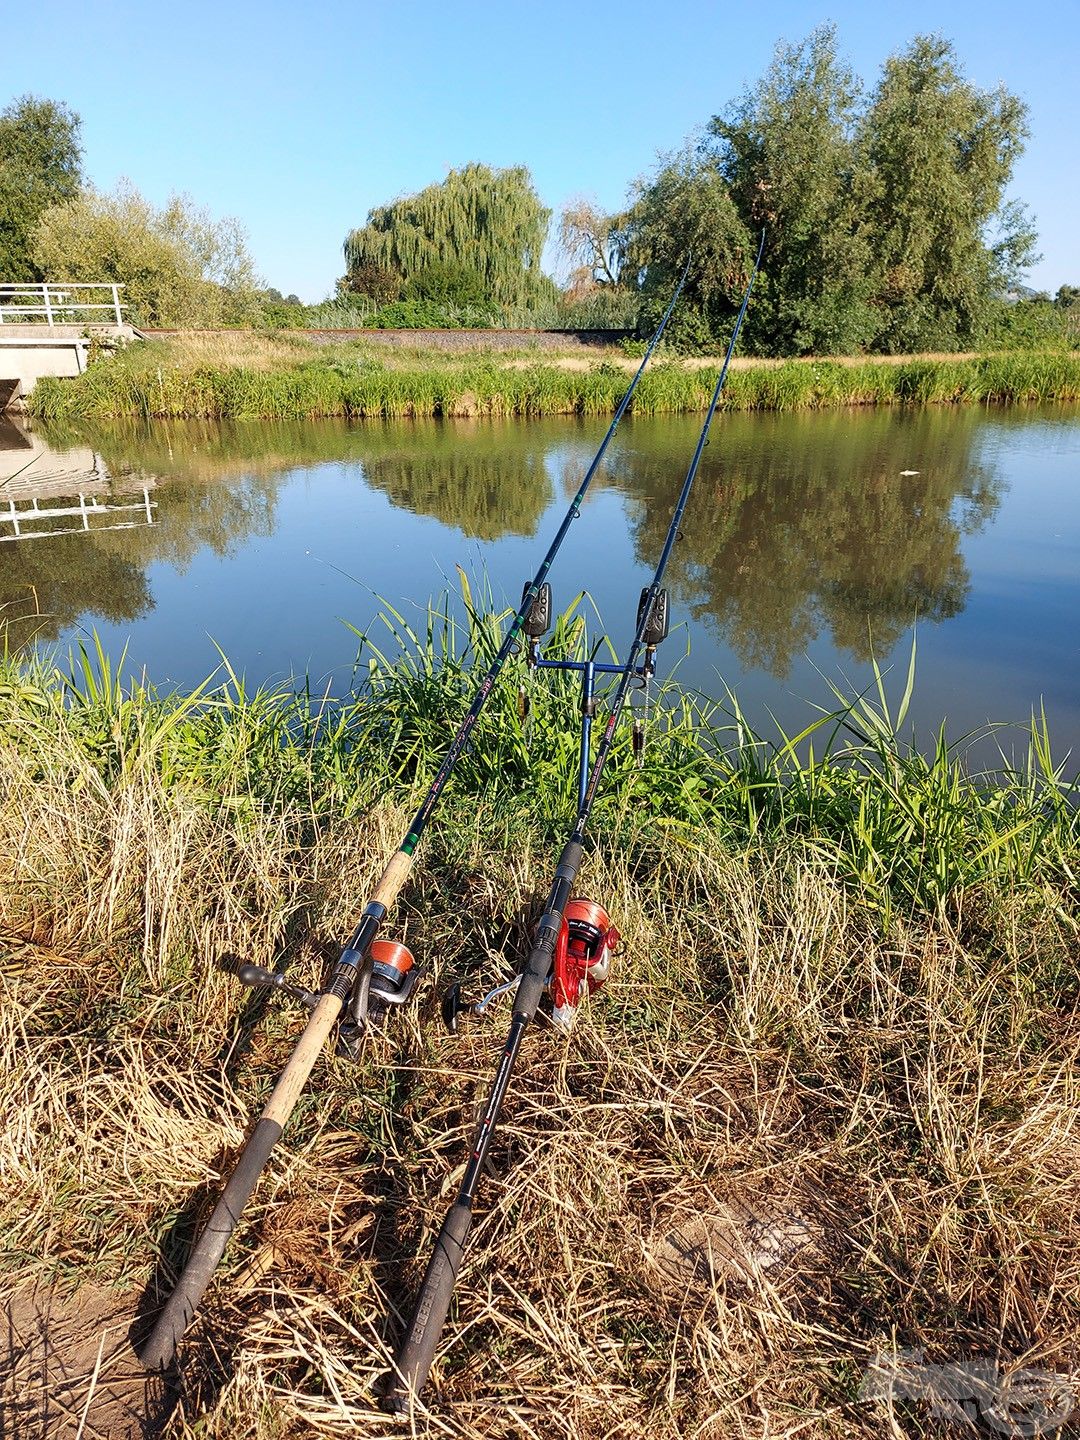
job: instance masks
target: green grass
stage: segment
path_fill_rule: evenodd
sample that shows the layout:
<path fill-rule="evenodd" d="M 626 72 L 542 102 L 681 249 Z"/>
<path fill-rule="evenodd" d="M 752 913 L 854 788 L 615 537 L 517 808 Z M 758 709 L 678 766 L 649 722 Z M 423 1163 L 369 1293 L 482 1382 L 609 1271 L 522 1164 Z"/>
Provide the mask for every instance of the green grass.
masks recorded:
<path fill-rule="evenodd" d="M 287 337 L 268 342 L 276 359 L 233 363 L 227 358 L 200 361 L 164 344 L 133 347 L 71 379 L 44 378 L 36 387 L 30 404 L 36 417 L 53 421 L 114 417 L 211 418 L 419 417 L 456 415 L 525 416 L 613 413 L 630 379 L 625 367 L 605 360 L 572 370 L 536 357 L 487 355 L 471 358 L 419 352 L 384 363 L 362 344 L 339 346 L 330 357 Z M 1017 352 L 966 359 L 915 359 L 908 361 L 799 361 L 745 366 L 731 371 L 720 405 L 727 410 L 794 410 L 870 404 L 1008 403 L 1080 399 L 1080 356 L 1060 353 Z M 646 371 L 633 405 L 637 413 L 649 415 L 702 411 L 708 403 L 717 372 L 668 360 Z"/>
<path fill-rule="evenodd" d="M 1030 726 L 1027 763 L 979 776 L 945 738 L 925 756 L 901 742 L 915 667 L 898 695 L 832 696 L 798 735 L 755 736 L 730 695 L 717 702 L 668 692 L 639 772 L 622 736 L 591 827 L 580 887 L 605 902 L 624 936 L 609 986 L 587 1006 L 569 1043 L 538 1025 L 526 1039 L 495 1143 L 447 1337 L 416 1433 L 478 1439 L 511 1432 L 545 1437 L 760 1435 L 763 1395 L 776 1437 L 880 1436 L 883 1413 L 857 1397 L 860 1376 L 878 1351 L 922 1349 L 935 1364 L 973 1357 L 1068 1374 L 1080 1294 L 1077 1210 L 1080 833 L 1075 775 L 1054 758 L 1042 720 Z M 176 1260 L 298 1036 L 300 1016 L 239 989 L 221 959 L 236 954 L 314 985 L 369 897 L 508 622 L 465 588 L 463 622 L 440 601 L 413 624 L 391 609 L 361 638 L 352 694 L 247 690 L 227 666 L 192 695 L 160 695 L 91 643 L 63 662 L 0 660 L 0 1222 L 0 1292 L 48 1282 L 54 1334 L 84 1315 L 81 1282 L 113 1287 L 132 1317 L 163 1253 Z M 516 661 L 500 681 L 417 854 L 417 865 L 385 928 L 406 939 L 428 971 L 417 1004 L 367 1045 L 359 1063 L 321 1062 L 230 1246 L 181 1357 L 180 1401 L 164 1437 L 387 1435 L 373 1392 L 463 1161 L 483 1080 L 493 1072 L 508 1014 L 442 1034 L 437 999 L 451 978 L 475 995 L 518 965 L 573 810 L 576 690 L 567 677 L 533 676 L 533 725 L 518 723 Z M 85 1396 L 38 1366 L 0 1404 L 19 1434 Z M 806 1246 L 762 1271 L 747 1211 L 764 1227 L 798 1218 Z M 590 652 L 597 627 L 578 602 L 558 618 L 552 652 Z M 713 1252 L 714 1270 L 671 1261 L 673 1234 Z M 915 1436 L 934 1423 L 917 1401 L 898 1405 L 894 1429 Z"/>

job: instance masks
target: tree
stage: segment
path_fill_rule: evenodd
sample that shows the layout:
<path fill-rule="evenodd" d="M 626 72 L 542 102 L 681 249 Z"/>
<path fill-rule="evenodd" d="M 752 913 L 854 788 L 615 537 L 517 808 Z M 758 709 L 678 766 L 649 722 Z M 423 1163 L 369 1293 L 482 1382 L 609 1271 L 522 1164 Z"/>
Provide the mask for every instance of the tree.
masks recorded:
<path fill-rule="evenodd" d="M 709 347 L 718 338 L 736 311 L 748 278 L 753 254 L 749 232 L 739 216 L 728 187 L 710 157 L 690 147 L 679 155 L 668 157 L 652 181 L 641 187 L 628 216 L 627 258 L 622 271 L 637 275 L 643 294 L 641 326 L 646 332 L 653 330 L 688 259 L 690 267 L 682 299 L 667 330 L 668 341 L 677 348 Z"/>
<path fill-rule="evenodd" d="M 997 299 L 1034 260 L 1035 237 L 1022 205 L 1002 199 L 1027 133 L 1025 106 L 1003 88 L 984 93 L 962 78 L 950 42 L 921 36 L 888 62 L 868 104 L 858 79 L 838 55 L 835 28 L 824 25 L 799 44 L 778 46 L 766 75 L 710 122 L 705 135 L 662 166 L 639 190 L 627 220 L 623 274 L 635 275 L 654 309 L 688 253 L 692 266 L 679 325 L 690 339 L 713 345 L 726 337 L 746 267 L 745 257 L 765 230 L 765 256 L 744 331 L 746 347 L 768 355 L 967 347 L 987 338 L 995 322 Z"/>
<path fill-rule="evenodd" d="M 766 76 L 708 124 L 707 134 L 676 157 L 667 157 L 654 178 L 641 188 L 629 216 L 628 263 L 638 266 L 646 289 L 658 293 L 670 285 L 688 255 L 691 260 L 682 330 L 696 330 L 702 344 L 721 341 L 729 329 L 747 279 L 760 232 L 766 232 L 763 264 L 745 334 L 748 348 L 765 353 L 797 354 L 858 349 L 873 329 L 867 247 L 858 212 L 862 185 L 854 136 L 860 87 L 850 69 L 838 59 L 834 28 L 826 26 L 795 46 L 778 46 Z"/>
<path fill-rule="evenodd" d="M 622 267 L 626 258 L 627 236 L 626 229 L 627 215 L 607 215 L 592 201 L 584 197 L 579 197 L 566 206 L 560 218 L 559 229 L 560 247 L 565 257 L 576 265 L 569 280 L 572 288 L 586 288 L 591 285 L 616 287 L 620 284 Z"/>
<path fill-rule="evenodd" d="M 832 353 L 859 349 L 870 337 L 873 325 L 867 245 L 860 214 L 863 186 L 854 139 L 861 85 L 851 69 L 839 59 L 834 26 L 821 26 L 799 45 L 779 45 L 764 77 L 724 113 L 713 118 L 707 130 L 716 146 L 703 152 L 713 160 L 743 225 L 754 235 L 764 229 L 763 283 L 747 333 L 755 348 L 781 354 Z"/>
<path fill-rule="evenodd" d="M 896 352 L 964 348 L 980 343 L 996 296 L 1034 259 L 1035 237 L 1022 207 L 1002 200 L 1028 133 L 1026 105 L 1000 86 L 992 92 L 980 91 L 961 76 L 952 44 L 938 36 L 914 38 L 907 50 L 889 59 L 861 127 L 861 151 L 871 176 L 866 213 L 876 275 L 875 305 L 878 311 L 875 348 Z"/>
<path fill-rule="evenodd" d="M 418 269 L 409 279 L 404 288 L 403 296 L 405 300 L 430 301 L 443 306 L 480 309 L 485 306 L 487 298 L 483 276 L 475 268 L 454 262 L 432 262 Z"/>
<path fill-rule="evenodd" d="M 34 261 L 55 280 L 116 282 L 125 286 L 123 298 L 133 322 L 156 327 L 200 327 L 252 319 L 258 308 L 255 275 L 241 225 L 231 217 L 216 221 L 186 197 L 174 195 L 163 209 L 156 209 L 127 182 L 122 182 L 112 194 L 90 192 L 67 204 L 54 206 L 43 213 L 33 238 Z"/>
<path fill-rule="evenodd" d="M 359 295 L 372 299 L 378 305 L 384 305 L 400 298 L 403 286 L 402 276 L 384 265 L 367 262 L 350 269 L 347 274 L 338 281 L 337 290 L 340 296 Z"/>
<path fill-rule="evenodd" d="M 405 285 L 431 265 L 456 266 L 479 273 L 487 301 L 503 307 L 525 306 L 550 289 L 539 267 L 550 215 L 536 194 L 526 167 L 494 170 L 481 164 L 470 164 L 416 194 L 370 211 L 365 226 L 349 233 L 343 247 L 350 276 L 369 265 L 400 273 Z"/>
<path fill-rule="evenodd" d="M 80 132 L 80 119 L 63 104 L 26 95 L 0 112 L 0 282 L 28 282 L 45 278 L 31 255 L 31 237 L 41 215 L 48 207 L 74 199 L 82 187 Z"/>

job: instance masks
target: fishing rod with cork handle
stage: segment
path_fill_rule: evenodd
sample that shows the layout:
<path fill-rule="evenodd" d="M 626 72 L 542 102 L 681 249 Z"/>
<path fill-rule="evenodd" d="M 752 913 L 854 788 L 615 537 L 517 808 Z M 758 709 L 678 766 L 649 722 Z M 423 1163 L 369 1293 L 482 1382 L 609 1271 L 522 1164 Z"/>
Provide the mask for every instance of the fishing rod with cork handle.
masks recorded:
<path fill-rule="evenodd" d="M 210 1218 L 139 1354 L 147 1368 L 162 1369 L 172 1363 L 179 1341 L 191 1323 L 230 1238 L 287 1123 L 331 1031 L 338 1025 L 347 1047 L 355 1047 L 369 1027 L 372 1005 L 385 1010 L 410 998 L 419 974 L 405 948 L 376 938 L 412 868 L 416 848 L 499 675 L 537 610 L 551 605 L 546 576 L 566 536 L 653 353 L 659 343 L 685 283 L 690 267 L 689 259 L 660 322 L 534 578 L 525 586 L 519 608 L 499 649 L 488 668 L 404 839 L 385 867 L 357 925 L 330 972 L 326 985 L 316 994 L 286 982 L 284 976 L 253 965 L 240 965 L 235 972 L 243 984 L 280 990 L 309 1010 L 311 1015 L 244 1148 Z"/>

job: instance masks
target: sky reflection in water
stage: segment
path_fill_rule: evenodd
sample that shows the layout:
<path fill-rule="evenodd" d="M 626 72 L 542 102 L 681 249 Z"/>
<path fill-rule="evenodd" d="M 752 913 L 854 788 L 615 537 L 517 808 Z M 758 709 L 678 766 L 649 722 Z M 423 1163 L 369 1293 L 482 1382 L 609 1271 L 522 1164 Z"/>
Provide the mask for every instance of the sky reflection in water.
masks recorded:
<path fill-rule="evenodd" d="M 382 596 L 419 624 L 428 597 L 457 586 L 455 566 L 487 580 L 498 602 L 515 604 L 607 426 L 603 420 L 426 422 L 115 426 L 71 436 L 0 430 L 0 515 L 62 509 L 81 512 L 19 525 L 25 538 L 52 528 L 72 533 L 0 542 L 0 599 L 14 639 L 61 643 L 96 628 L 107 647 L 164 685 L 192 686 L 218 663 L 214 641 L 252 684 L 293 674 L 339 690 L 349 685 L 357 640 L 342 620 L 368 630 Z M 734 689 L 751 721 L 768 732 L 770 711 L 789 730 L 813 717 L 807 703 L 832 704 L 826 678 L 850 691 L 871 683 L 870 657 L 893 667 L 889 688 L 901 694 L 914 624 L 919 638 L 914 722 L 924 743 L 946 716 L 951 738 L 994 720 L 1025 720 L 1044 701 L 1058 751 L 1080 741 L 1080 508 L 1077 504 L 1080 416 L 1076 408 L 988 410 L 972 408 L 717 417 L 668 574 L 674 628 L 662 654 L 684 684 L 717 696 Z M 550 577 L 560 607 L 585 588 L 617 646 L 632 635 L 638 590 L 650 577 L 700 426 L 700 417 L 625 421 Z M 76 498 L 80 490 L 99 507 L 86 519 Z"/>

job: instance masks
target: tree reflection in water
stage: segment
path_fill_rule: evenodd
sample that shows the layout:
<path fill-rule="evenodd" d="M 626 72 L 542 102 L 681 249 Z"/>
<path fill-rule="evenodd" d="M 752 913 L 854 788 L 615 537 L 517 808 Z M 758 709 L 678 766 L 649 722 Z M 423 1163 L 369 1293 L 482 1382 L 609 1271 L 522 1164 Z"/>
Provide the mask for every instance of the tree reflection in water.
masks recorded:
<path fill-rule="evenodd" d="M 961 536 L 979 530 L 992 518 L 1000 501 L 1000 481 L 971 454 L 980 414 L 926 410 L 914 414 L 847 411 L 825 416 L 759 416 L 751 427 L 718 416 L 668 574 L 673 597 L 724 635 L 746 668 L 762 668 L 780 679 L 823 629 L 836 645 L 861 661 L 888 652 L 914 619 L 945 620 L 964 609 L 970 578 L 960 550 Z M 650 451 L 647 434 L 618 464 L 618 478 L 637 499 L 633 541 L 642 564 L 658 552 L 683 477 Z"/>
<path fill-rule="evenodd" d="M 976 454 L 980 426 L 1011 422 L 976 408 L 846 412 L 813 415 L 718 416 L 668 573 L 674 601 L 729 641 L 743 665 L 783 677 L 821 632 L 859 661 L 888 651 L 913 620 L 944 620 L 963 609 L 971 582 L 961 552 L 962 536 L 984 527 L 998 507 L 1001 485 Z M 325 512 L 328 532 L 342 523 L 333 505 L 351 503 L 349 524 L 356 524 L 356 496 L 379 490 L 396 509 L 430 517 L 482 543 L 536 534 L 555 495 L 557 477 L 569 496 L 605 428 L 604 422 L 342 422 L 116 425 L 79 436 L 49 433 L 54 447 L 93 446 L 117 491 L 153 484 L 155 525 L 0 546 L 0 597 L 12 641 L 55 637 L 82 619 L 136 620 L 154 607 L 146 571 L 153 562 L 184 572 L 201 551 L 228 558 L 253 538 L 274 535 L 279 488 L 299 472 L 331 464 L 342 485 Z M 701 418 L 626 420 L 595 483 L 626 495 L 632 543 L 640 566 L 652 570 L 699 430 Z M 402 546 L 407 566 L 413 541 L 403 524 Z M 323 505 L 322 491 L 312 485 L 310 504 Z M 414 600 L 423 581 L 408 575 Z"/>

